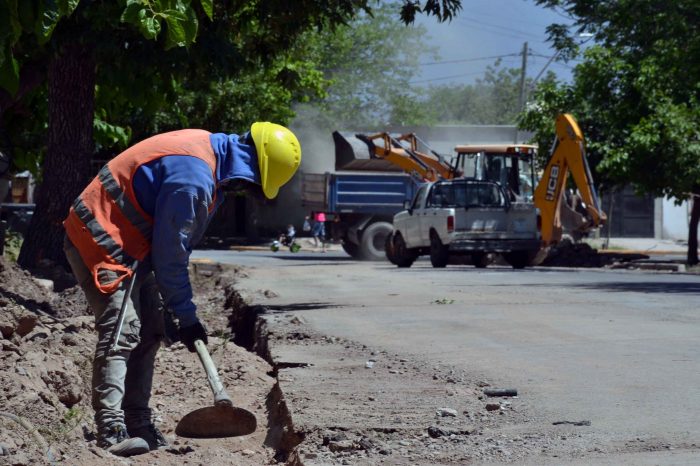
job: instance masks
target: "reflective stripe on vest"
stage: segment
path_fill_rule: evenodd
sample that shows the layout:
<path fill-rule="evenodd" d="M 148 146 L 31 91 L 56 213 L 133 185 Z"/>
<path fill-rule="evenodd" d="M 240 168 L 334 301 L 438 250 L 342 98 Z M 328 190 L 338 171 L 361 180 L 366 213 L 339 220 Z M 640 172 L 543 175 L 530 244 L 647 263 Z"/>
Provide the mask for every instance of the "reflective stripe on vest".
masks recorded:
<path fill-rule="evenodd" d="M 114 292 L 122 281 L 133 274 L 131 267 L 136 260 L 141 261 L 150 253 L 153 223 L 153 219 L 139 205 L 133 187 L 133 177 L 140 166 L 164 156 L 173 155 L 193 156 L 202 160 L 209 166 L 216 183 L 216 158 L 209 139 L 210 133 L 203 130 L 180 130 L 151 137 L 131 147 L 107 163 L 74 203 L 64 223 L 67 235 L 79 252 L 84 263 L 92 273 L 96 288 L 106 294 Z M 100 283 L 99 274 L 102 270 L 116 272 L 117 278 L 107 283 Z M 216 203 L 212 202 L 210 212 Z"/>

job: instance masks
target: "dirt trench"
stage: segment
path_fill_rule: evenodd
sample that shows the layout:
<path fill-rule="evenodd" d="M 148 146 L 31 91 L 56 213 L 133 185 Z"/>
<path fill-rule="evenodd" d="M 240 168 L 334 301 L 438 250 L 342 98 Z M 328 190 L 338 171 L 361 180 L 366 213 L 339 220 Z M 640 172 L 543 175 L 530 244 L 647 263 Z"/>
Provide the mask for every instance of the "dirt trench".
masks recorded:
<path fill-rule="evenodd" d="M 58 282 L 33 275 L 0 258 L 0 464 L 26 465 L 35 464 L 69 464 L 73 465 L 124 464 L 124 460 L 113 456 L 97 447 L 90 396 L 91 367 L 95 342 L 94 321 L 81 290 L 62 275 L 64 289 L 59 294 L 52 289 Z M 128 459 L 128 464 L 225 464 L 252 465 L 281 463 L 293 465 L 300 464 L 294 450 L 304 437 L 295 432 L 288 409 L 276 378 L 276 370 L 254 351 L 263 345 L 244 339 L 256 334 L 254 317 L 238 323 L 238 315 L 250 316 L 250 310 L 255 308 L 244 301 L 235 285 L 237 278 L 245 274 L 240 268 L 209 264 L 193 264 L 191 275 L 198 312 L 210 329 L 209 348 L 224 384 L 235 403 L 253 411 L 258 419 L 258 431 L 248 436 L 228 439 L 188 439 L 175 436 L 174 429 L 179 419 L 188 412 L 214 402 L 199 361 L 180 344 L 162 348 L 157 359 L 151 402 L 154 420 L 171 444 L 169 448 Z"/>
<path fill-rule="evenodd" d="M 225 291 L 226 295 L 225 309 L 230 309 L 229 318 L 230 327 L 234 333 L 233 340 L 236 344 L 261 357 L 271 366 L 271 370 L 268 374 L 276 380 L 267 400 L 268 418 L 268 442 L 275 450 L 274 460 L 290 466 L 299 466 L 303 464 L 295 448 L 304 441 L 304 434 L 295 430 L 292 418 L 283 393 L 277 379 L 278 369 L 269 351 L 268 342 L 268 334 L 265 321 L 258 317 L 268 311 L 264 306 L 249 304 L 234 287 L 227 287 Z"/>

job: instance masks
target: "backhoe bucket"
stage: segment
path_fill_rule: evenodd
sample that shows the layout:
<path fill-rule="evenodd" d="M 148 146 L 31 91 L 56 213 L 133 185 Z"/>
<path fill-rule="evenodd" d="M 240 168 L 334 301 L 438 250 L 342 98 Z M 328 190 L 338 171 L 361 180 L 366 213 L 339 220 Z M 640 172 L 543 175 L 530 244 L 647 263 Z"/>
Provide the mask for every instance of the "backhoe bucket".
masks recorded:
<path fill-rule="evenodd" d="M 384 172 L 388 171 L 397 172 L 402 171 L 401 168 L 385 160 L 378 158 L 374 155 L 374 148 L 373 143 L 358 136 L 354 133 L 350 132 L 333 131 L 333 136 L 335 147 L 335 170 L 381 171 Z"/>

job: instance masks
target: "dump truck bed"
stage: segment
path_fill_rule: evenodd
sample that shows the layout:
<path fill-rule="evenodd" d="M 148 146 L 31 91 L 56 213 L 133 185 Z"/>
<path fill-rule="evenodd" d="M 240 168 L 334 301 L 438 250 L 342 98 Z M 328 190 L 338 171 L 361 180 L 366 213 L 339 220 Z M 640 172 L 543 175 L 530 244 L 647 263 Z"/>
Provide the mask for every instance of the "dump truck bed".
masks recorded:
<path fill-rule="evenodd" d="M 327 212 L 381 215 L 392 215 L 403 209 L 404 201 L 412 199 L 415 191 L 415 184 L 408 175 L 400 173 L 395 174 L 383 173 L 349 173 L 337 172 L 339 173 L 314 174 L 304 173 L 302 180 L 302 197 L 303 205 L 313 210 L 321 210 Z"/>

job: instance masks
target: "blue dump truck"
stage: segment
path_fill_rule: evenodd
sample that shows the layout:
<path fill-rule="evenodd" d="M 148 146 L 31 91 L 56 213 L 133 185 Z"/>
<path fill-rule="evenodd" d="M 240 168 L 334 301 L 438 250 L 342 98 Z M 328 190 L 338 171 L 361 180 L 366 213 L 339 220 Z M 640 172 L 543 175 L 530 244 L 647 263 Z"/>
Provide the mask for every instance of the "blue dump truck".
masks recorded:
<path fill-rule="evenodd" d="M 393 230 L 392 222 L 394 214 L 404 209 L 405 201 L 412 199 L 417 188 L 417 182 L 397 166 L 372 156 L 368 150 L 367 143 L 357 138 L 354 133 L 335 131 L 333 135 L 335 147 L 335 172 L 322 174 L 302 173 L 302 201 L 305 208 L 314 211 L 324 211 L 327 215 L 327 232 L 336 240 L 340 241 L 344 250 L 354 258 L 365 260 L 385 260 L 385 242 L 387 237 Z"/>
<path fill-rule="evenodd" d="M 302 193 L 303 205 L 310 210 L 327 212 L 329 231 L 334 240 L 340 240 L 343 248 L 353 258 L 365 260 L 385 260 L 385 240 L 393 229 L 392 222 L 393 216 L 404 208 L 405 201 L 412 199 L 416 188 L 415 182 L 407 175 L 399 173 L 361 172 L 340 171 L 335 173 L 316 174 L 304 173 L 302 177 Z"/>

